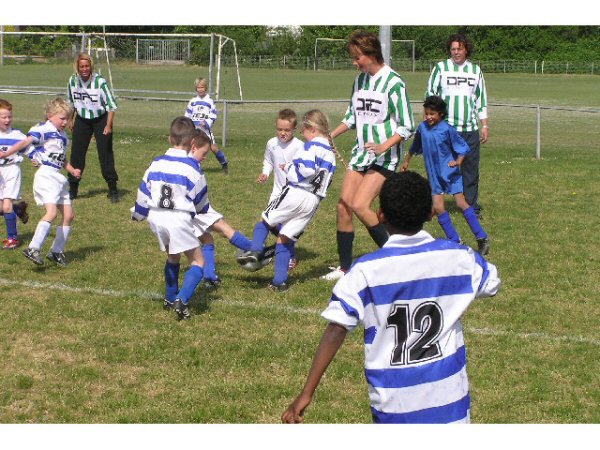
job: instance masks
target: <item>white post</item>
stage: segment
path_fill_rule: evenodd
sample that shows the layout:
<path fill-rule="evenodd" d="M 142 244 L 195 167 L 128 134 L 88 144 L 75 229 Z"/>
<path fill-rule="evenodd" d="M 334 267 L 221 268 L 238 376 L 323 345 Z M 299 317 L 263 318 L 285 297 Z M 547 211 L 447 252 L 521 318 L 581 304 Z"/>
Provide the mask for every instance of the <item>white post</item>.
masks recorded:
<path fill-rule="evenodd" d="M 214 45 L 214 33 L 211 33 L 210 38 L 209 62 L 209 93 L 213 93 L 212 87 L 213 77 L 213 66 L 214 54 L 213 56 L 214 50 L 213 51 Z"/>
<path fill-rule="evenodd" d="M 0 65 L 3 65 L 4 59 L 4 26 L 2 25 L 0 25 Z"/>
<path fill-rule="evenodd" d="M 541 147 L 541 110 L 539 105 L 537 105 L 536 136 L 536 159 L 540 161 Z"/>
<path fill-rule="evenodd" d="M 227 136 L 227 125 L 228 109 L 228 105 L 226 100 L 223 100 L 223 111 L 222 118 L 223 116 L 222 133 L 222 145 L 223 149 L 226 145 Z"/>
<path fill-rule="evenodd" d="M 380 26 L 379 37 L 381 43 L 382 53 L 384 61 L 387 65 L 390 65 L 391 47 L 391 26 L 387 25 L 382 25 L 384 26 Z"/>

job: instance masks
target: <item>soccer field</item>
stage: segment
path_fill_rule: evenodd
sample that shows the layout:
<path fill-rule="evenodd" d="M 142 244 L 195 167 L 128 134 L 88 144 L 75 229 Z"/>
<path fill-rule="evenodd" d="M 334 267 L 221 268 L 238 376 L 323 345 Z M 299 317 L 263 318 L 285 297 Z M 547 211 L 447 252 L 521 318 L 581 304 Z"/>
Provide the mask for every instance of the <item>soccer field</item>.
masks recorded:
<path fill-rule="evenodd" d="M 216 236 L 217 270 L 224 283 L 215 291 L 200 290 L 193 301 L 192 320 L 180 323 L 162 309 L 164 257 L 146 223 L 132 223 L 129 214 L 141 177 L 152 159 L 166 151 L 169 123 L 184 111 L 186 102 L 120 100 L 115 120 L 115 149 L 122 201 L 115 205 L 109 203 L 92 142 L 78 199 L 74 202 L 75 219 L 66 254 L 71 263 L 65 269 L 48 264 L 38 269 L 17 251 L 3 251 L 0 260 L 1 301 L 0 306 L 0 423 L 274 423 L 300 390 L 325 324 L 318 314 L 326 306 L 333 284 L 319 279 L 337 260 L 335 236 L 336 204 L 344 171 L 339 170 L 314 220 L 297 244 L 298 266 L 291 276 L 289 292 L 277 294 L 265 289 L 273 274 L 272 265 L 254 274 L 243 271 L 235 261 L 236 249 Z M 474 301 L 464 319 L 472 402 L 471 420 L 476 423 L 600 423 L 600 310 L 598 305 L 600 229 L 596 215 L 600 188 L 595 178 L 600 163 L 598 113 L 542 110 L 541 159 L 536 160 L 536 109 L 499 106 L 508 104 L 600 109 L 600 94 L 597 76 L 549 76 L 489 74 L 486 78 L 490 103 L 490 141 L 482 147 L 480 197 L 484 210 L 483 224 L 491 239 L 490 261 L 498 266 L 503 283 L 498 297 Z M 314 106 L 324 109 L 335 127 L 345 110 L 345 103 L 272 103 L 230 105 L 225 153 L 230 160 L 230 175 L 224 176 L 211 153 L 204 164 L 212 204 L 231 225 L 250 236 L 272 189 L 272 178 L 264 185 L 257 184 L 266 140 L 273 136 L 275 115 L 281 107 L 292 107 L 300 115 Z M 362 331 L 352 333 L 327 372 L 305 419 L 310 423 L 371 423 L 363 364 Z M 245 100 L 289 100 L 346 99 L 355 72 L 324 72 L 242 69 Z M 117 88 L 191 91 L 199 68 L 143 68 L 115 66 L 112 73 Z M 70 66 L 23 66 L 0 66 L 2 85 L 65 86 Z M 14 105 L 15 127 L 25 131 L 42 118 L 45 95 L 0 94 Z M 32 201 L 33 167 L 24 162 L 22 196 L 31 204 L 29 224 L 18 224 L 22 242 L 28 243 L 43 212 Z M 427 73 L 405 74 L 411 101 L 422 100 Z M 355 257 L 376 249 L 364 228 L 356 221 Z M 468 245 L 476 244 L 459 212 L 448 202 L 453 221 Z M 349 132 L 335 142 L 347 158 L 353 141 Z M 436 221 L 425 226 L 436 238 L 444 235 Z M 420 157 L 410 167 L 425 174 Z M 412 109 L 418 121 L 422 108 L 415 102 Z"/>

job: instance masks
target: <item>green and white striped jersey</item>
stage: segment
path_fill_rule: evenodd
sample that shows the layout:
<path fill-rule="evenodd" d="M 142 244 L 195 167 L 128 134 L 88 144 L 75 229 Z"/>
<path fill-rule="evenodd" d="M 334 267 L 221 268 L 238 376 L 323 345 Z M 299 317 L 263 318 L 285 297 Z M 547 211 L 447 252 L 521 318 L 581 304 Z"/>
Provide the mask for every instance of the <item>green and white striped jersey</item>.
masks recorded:
<path fill-rule="evenodd" d="M 347 111 L 342 121 L 351 129 L 356 129 L 357 138 L 353 150 L 349 165 L 355 170 L 368 167 L 374 163 L 390 170 L 394 171 L 402 155 L 402 143 L 394 146 L 384 153 L 376 157 L 363 148 L 367 142 L 378 144 L 384 142 L 396 133 L 403 137 L 403 142 L 412 136 L 414 128 L 414 123 L 412 111 L 405 84 L 401 77 L 388 66 L 384 65 L 373 77 L 367 73 L 362 73 L 354 80 L 352 95 Z"/>
<path fill-rule="evenodd" d="M 89 79 L 85 83 L 77 74 L 73 74 L 68 81 L 68 99 L 75 109 L 81 118 L 92 119 L 99 117 L 109 111 L 113 111 L 117 109 L 117 105 L 114 97 L 110 90 L 106 81 L 103 77 L 97 74 L 92 74 Z"/>
<path fill-rule="evenodd" d="M 477 119 L 487 119 L 487 96 L 483 74 L 479 66 L 467 60 L 460 67 L 450 59 L 438 63 L 432 71 L 428 83 L 426 96 L 436 95 L 444 99 L 448 108 L 447 122 L 461 132 L 478 130 Z"/>

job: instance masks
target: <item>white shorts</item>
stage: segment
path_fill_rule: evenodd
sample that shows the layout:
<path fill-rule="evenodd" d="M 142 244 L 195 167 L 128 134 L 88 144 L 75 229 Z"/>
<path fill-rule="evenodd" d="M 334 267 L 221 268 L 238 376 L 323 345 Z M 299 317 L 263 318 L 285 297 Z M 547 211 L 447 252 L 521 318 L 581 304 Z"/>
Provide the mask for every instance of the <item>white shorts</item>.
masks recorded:
<path fill-rule="evenodd" d="M 39 167 L 34 176 L 33 188 L 35 201 L 38 206 L 42 206 L 46 204 L 63 204 L 68 205 L 72 203 L 69 194 L 69 184 L 67 179 L 59 170 L 43 165 Z"/>
<path fill-rule="evenodd" d="M 210 206 L 209 207 L 206 213 L 198 214 L 194 217 L 193 221 L 194 233 L 198 238 L 202 236 L 214 223 L 223 218 L 223 215 L 219 213 Z"/>
<path fill-rule="evenodd" d="M 299 238 L 314 216 L 320 202 L 320 197 L 302 189 L 289 186 L 285 186 L 278 197 L 270 203 L 262 214 L 262 218 L 269 226 L 275 227 L 281 223 L 282 226 L 279 233 L 295 241 Z"/>
<path fill-rule="evenodd" d="M 194 227 L 192 223 L 192 215 L 188 212 L 151 208 L 147 218 L 150 228 L 157 237 L 161 251 L 168 251 L 168 254 L 174 255 L 199 247 L 200 244 L 194 232 Z"/>
<path fill-rule="evenodd" d="M 21 170 L 19 164 L 10 164 L 8 165 L 0 166 L 0 199 L 9 199 L 16 200 L 20 199 L 21 179 Z"/>

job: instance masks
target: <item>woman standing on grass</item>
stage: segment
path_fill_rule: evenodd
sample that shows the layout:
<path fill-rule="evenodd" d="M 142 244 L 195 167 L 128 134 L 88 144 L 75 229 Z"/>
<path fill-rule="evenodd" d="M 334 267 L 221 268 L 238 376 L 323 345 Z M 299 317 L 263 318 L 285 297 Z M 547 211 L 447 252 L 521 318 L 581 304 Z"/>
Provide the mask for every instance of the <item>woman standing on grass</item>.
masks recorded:
<path fill-rule="evenodd" d="M 372 33 L 357 31 L 350 36 L 347 46 L 353 65 L 361 72 L 355 79 L 350 103 L 341 124 L 331 134 L 332 139 L 351 129 L 356 129 L 356 140 L 348 167 L 343 178 L 342 191 L 337 207 L 337 244 L 340 265 L 321 278 L 329 280 L 336 280 L 342 277 L 350 267 L 352 260 L 352 252 L 354 237 L 353 214 L 364 224 L 373 240 L 380 247 L 387 241 L 388 235 L 371 206 L 378 195 L 386 178 L 393 173 L 400 162 L 402 151 L 402 143 L 412 135 L 414 126 L 413 117 L 404 81 L 398 74 L 385 64 L 379 39 Z"/>
<path fill-rule="evenodd" d="M 109 192 L 108 196 L 113 203 L 119 202 L 119 197 L 117 187 L 118 176 L 115 169 L 113 146 L 113 126 L 114 112 L 118 107 L 105 79 L 93 71 L 93 61 L 88 54 L 80 53 L 76 59 L 74 65 L 75 72 L 68 81 L 68 99 L 74 108 L 74 113 L 69 122 L 69 127 L 72 131 L 72 149 L 70 157 L 70 164 L 75 168 L 80 169 L 83 175 L 86 155 L 92 135 L 95 137 L 102 175 L 108 185 Z M 69 176 L 70 195 L 71 199 L 77 198 L 80 179 Z"/>

